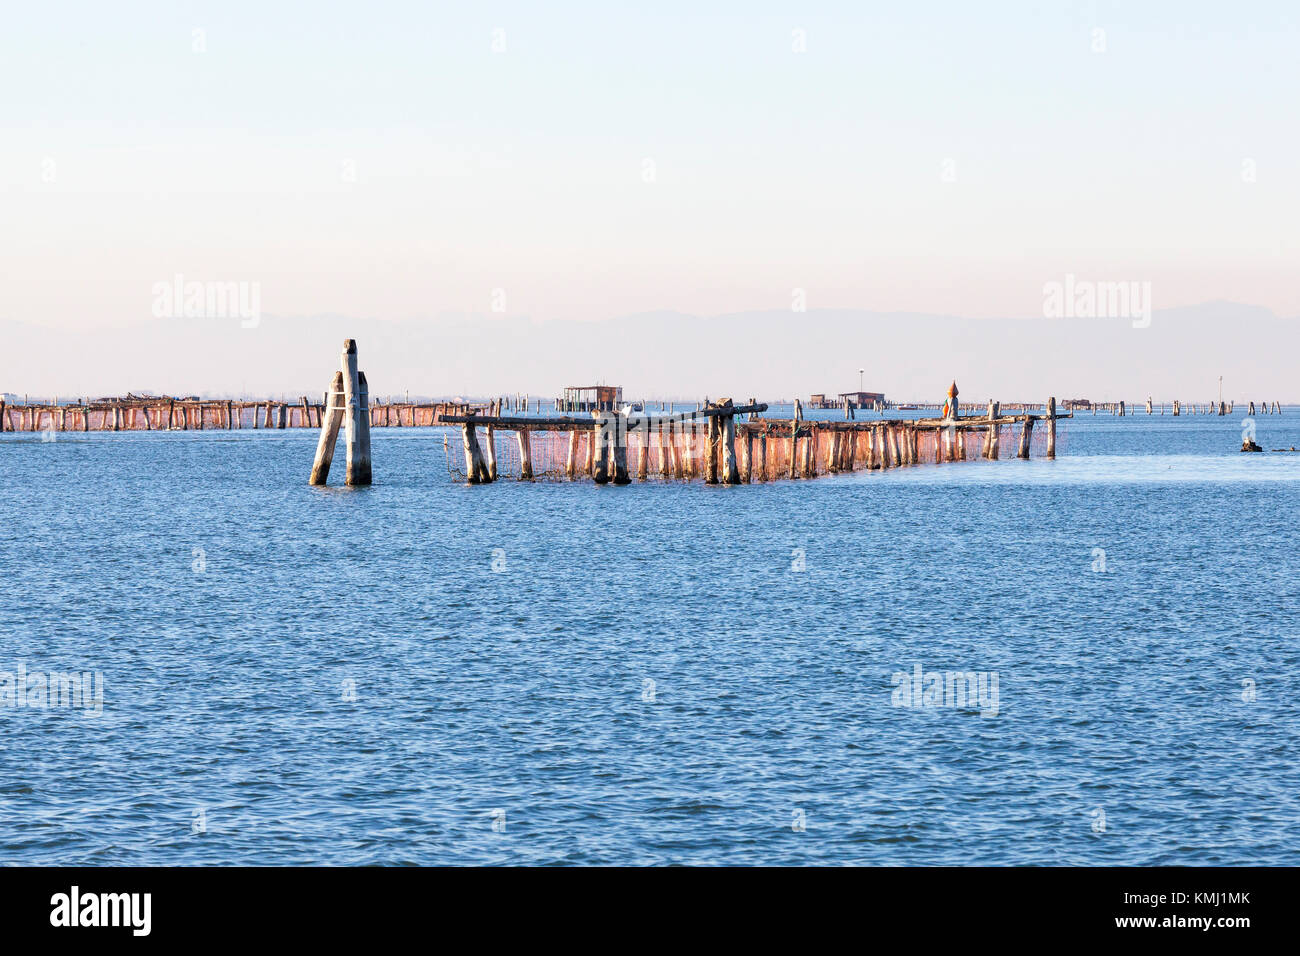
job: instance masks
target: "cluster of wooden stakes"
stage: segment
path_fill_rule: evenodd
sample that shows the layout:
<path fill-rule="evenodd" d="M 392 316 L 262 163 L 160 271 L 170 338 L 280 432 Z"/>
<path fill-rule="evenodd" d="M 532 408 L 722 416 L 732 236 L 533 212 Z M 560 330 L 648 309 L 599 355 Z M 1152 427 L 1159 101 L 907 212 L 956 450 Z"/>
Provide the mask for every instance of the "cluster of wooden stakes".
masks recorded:
<path fill-rule="evenodd" d="M 346 469 L 345 484 L 349 486 L 369 486 L 372 482 L 372 465 L 368 389 L 365 374 L 359 370 L 355 339 L 347 339 L 344 343 L 340 370 L 334 373 L 321 419 L 321 430 L 310 479 L 311 485 L 325 485 L 328 479 L 340 427 L 344 426 L 346 446 Z"/>

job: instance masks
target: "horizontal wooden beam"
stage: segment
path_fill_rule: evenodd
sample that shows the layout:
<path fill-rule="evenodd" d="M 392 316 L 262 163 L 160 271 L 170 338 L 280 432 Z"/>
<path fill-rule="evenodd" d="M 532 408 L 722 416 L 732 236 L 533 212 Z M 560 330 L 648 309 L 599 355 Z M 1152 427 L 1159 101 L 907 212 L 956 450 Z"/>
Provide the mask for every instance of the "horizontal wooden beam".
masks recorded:
<path fill-rule="evenodd" d="M 566 430 L 593 428 L 601 423 L 601 419 L 593 416 L 582 417 L 568 416 L 544 417 L 510 416 L 489 416 L 473 414 L 469 415 L 440 415 L 437 424 L 473 424 L 505 429 Z M 768 409 L 764 402 L 739 406 L 718 406 L 692 411 L 665 413 L 658 415 L 638 412 L 627 415 L 627 428 L 631 430 L 641 426 L 642 421 L 648 419 L 651 423 L 664 422 L 680 423 L 729 415 L 759 413 Z M 603 413 L 611 416 L 616 413 Z"/>

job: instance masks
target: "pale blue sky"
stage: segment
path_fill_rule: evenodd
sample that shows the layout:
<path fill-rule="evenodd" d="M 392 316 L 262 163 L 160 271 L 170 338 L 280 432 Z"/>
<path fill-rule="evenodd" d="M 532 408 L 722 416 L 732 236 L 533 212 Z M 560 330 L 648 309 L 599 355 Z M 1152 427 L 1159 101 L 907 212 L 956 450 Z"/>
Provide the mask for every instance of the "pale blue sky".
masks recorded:
<path fill-rule="evenodd" d="M 1300 217 L 1300 18 L 1287 3 L 725 3 L 601 4 L 223 3 L 11 4 L 0 40 L 0 317 L 61 328 L 148 321 L 152 283 L 173 277 L 261 282 L 262 310 L 273 315 L 341 314 L 406 320 L 489 312 L 495 288 L 513 317 L 590 320 L 665 308 L 699 315 L 790 307 L 792 289 L 805 289 L 809 307 L 946 313 L 972 317 L 1041 315 L 1042 284 L 1064 276 L 1152 282 L 1156 309 L 1226 298 L 1300 315 L 1296 224 Z M 807 53 L 793 52 L 793 30 L 805 31 Z M 193 30 L 202 30 L 207 52 L 193 52 Z M 494 30 L 504 30 L 505 52 L 493 52 Z"/>

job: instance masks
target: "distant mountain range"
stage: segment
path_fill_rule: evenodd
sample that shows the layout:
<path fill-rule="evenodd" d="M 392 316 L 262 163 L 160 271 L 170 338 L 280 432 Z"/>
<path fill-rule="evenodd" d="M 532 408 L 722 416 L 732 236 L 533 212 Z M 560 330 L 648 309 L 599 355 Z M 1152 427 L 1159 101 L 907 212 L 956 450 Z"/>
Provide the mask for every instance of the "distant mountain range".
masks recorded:
<path fill-rule="evenodd" d="M 1247 305 L 1216 302 L 1153 313 L 1149 328 L 1135 328 L 1131 319 L 982 319 L 837 310 L 744 313 L 710 317 L 655 312 L 594 322 L 534 322 L 524 317 L 466 316 L 399 322 L 328 315 L 312 317 L 263 316 L 257 328 L 242 329 L 238 320 L 159 319 L 124 327 L 71 331 L 0 320 L 0 389 L 13 394 L 72 397 L 136 392 L 297 397 L 322 392 L 332 375 L 344 337 L 354 337 L 375 396 L 469 397 L 520 393 L 554 397 L 565 385 L 619 384 L 630 399 L 723 397 L 773 399 L 857 390 L 861 368 L 864 389 L 884 392 L 892 401 L 937 400 L 955 378 L 966 401 L 1066 398 L 1208 401 L 1217 397 L 1221 374 L 1225 399 L 1287 401 L 1299 399 L 1300 321 Z"/>

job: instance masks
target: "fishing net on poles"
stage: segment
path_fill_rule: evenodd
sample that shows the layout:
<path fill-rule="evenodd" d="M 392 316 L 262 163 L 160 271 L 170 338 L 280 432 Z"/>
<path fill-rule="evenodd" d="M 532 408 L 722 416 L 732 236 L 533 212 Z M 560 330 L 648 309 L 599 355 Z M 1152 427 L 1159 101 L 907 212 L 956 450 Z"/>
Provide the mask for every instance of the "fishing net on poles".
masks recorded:
<path fill-rule="evenodd" d="M 736 448 L 742 474 L 755 481 L 810 477 L 835 472 L 878 470 L 913 464 L 931 464 L 1017 457 L 1023 424 L 1000 426 L 997 441 L 990 449 L 987 428 L 971 427 L 952 429 L 874 426 L 839 430 L 826 423 L 803 426 L 792 444 L 790 423 L 760 421 L 737 424 Z M 626 438 L 628 475 L 634 480 L 663 481 L 703 481 L 707 466 L 707 439 L 704 421 L 677 423 L 672 428 L 630 429 Z M 577 430 L 528 430 L 528 446 L 534 480 L 577 480 L 592 477 L 598 432 L 594 428 Z M 475 430 L 479 446 L 490 463 L 494 455 L 497 478 L 519 478 L 523 470 L 518 431 L 481 427 Z M 461 429 L 447 428 L 443 440 L 448 473 L 456 480 L 467 480 L 467 474 Z M 1046 446 L 1046 427 L 1031 431 L 1031 456 L 1042 456 Z"/>

